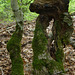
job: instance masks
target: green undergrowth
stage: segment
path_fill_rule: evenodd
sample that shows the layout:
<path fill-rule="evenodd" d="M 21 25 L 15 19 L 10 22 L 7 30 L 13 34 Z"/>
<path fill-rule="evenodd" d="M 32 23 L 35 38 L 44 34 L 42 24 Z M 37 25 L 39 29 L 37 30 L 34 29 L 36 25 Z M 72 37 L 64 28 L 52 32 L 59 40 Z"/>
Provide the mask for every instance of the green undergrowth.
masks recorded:
<path fill-rule="evenodd" d="M 26 20 L 30 21 L 35 19 L 36 17 L 37 19 L 38 14 L 28 11 L 29 12 L 24 13 L 24 20 Z"/>

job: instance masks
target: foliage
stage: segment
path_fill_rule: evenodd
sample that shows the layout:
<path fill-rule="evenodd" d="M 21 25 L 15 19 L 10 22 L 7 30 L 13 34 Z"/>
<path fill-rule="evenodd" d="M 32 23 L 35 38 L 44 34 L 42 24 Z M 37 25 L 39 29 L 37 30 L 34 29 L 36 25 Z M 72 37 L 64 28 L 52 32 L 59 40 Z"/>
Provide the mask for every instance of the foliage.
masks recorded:
<path fill-rule="evenodd" d="M 10 3 L 10 0 L 0 0 L 0 19 L 9 18 L 13 15 L 12 14 Z"/>
<path fill-rule="evenodd" d="M 22 10 L 24 14 L 24 20 L 32 20 L 38 16 L 38 14 L 30 12 L 29 8 L 30 4 L 31 3 L 35 0 L 22 0 L 22 2 L 19 1 L 19 7 L 23 9 Z M 21 3 L 21 4 L 20 5 L 20 3 Z"/>
<path fill-rule="evenodd" d="M 11 8 L 11 0 L 0 0 L 0 19 L 6 21 L 13 21 L 14 19 L 14 15 Z M 29 7 L 31 2 L 32 4 L 33 0 L 18 0 L 18 3 L 21 10 L 22 8 L 22 10 L 24 14 L 24 20 L 32 20 L 37 17 L 37 14 L 35 13 L 30 12 Z"/>
<path fill-rule="evenodd" d="M 69 10 L 70 14 L 74 13 L 75 11 L 75 0 L 70 0 L 68 12 Z"/>

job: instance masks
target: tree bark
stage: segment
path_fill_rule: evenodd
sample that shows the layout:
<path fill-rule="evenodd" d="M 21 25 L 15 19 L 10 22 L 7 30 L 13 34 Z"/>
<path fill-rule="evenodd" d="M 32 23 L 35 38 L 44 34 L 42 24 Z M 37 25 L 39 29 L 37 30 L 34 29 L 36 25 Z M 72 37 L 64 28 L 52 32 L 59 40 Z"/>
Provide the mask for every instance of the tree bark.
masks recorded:
<path fill-rule="evenodd" d="M 66 0 L 34 0 L 33 4 L 32 2 L 30 6 L 30 11 L 33 12 L 35 12 L 41 14 L 46 14 L 46 13 L 50 15 L 54 16 L 60 15 L 61 13 L 69 11 L 68 10 L 68 6 L 69 0 L 64 1 Z M 52 14 L 53 14 L 54 15 L 52 15 Z M 56 15 L 56 14 L 57 14 L 58 15 Z"/>
<path fill-rule="evenodd" d="M 34 68 L 33 73 L 35 75 L 62 75 L 62 74 L 64 71 L 63 62 L 64 56 L 63 47 L 68 44 L 70 43 L 70 36 L 71 36 L 73 31 L 72 20 L 68 13 L 64 13 L 64 12 L 68 12 L 68 6 L 69 0 L 65 1 L 66 0 L 55 0 L 57 1 L 53 0 L 34 0 L 34 4 L 33 2 L 30 6 L 30 10 L 33 12 L 39 13 L 40 14 L 36 21 L 36 26 L 35 30 L 34 35 L 32 46 L 34 55 L 33 58 L 33 70 Z M 49 21 L 53 18 L 54 18 L 54 24 L 52 28 L 53 37 L 51 33 L 50 35 L 50 38 L 47 36 L 46 29 L 49 24 L 48 25 Z M 51 44 L 54 39 L 54 44 L 51 51 Z"/>
<path fill-rule="evenodd" d="M 9 51 L 11 60 L 12 62 L 12 68 L 11 75 L 24 75 L 23 68 L 23 62 L 21 57 L 20 54 L 21 48 L 20 50 L 21 46 L 21 42 L 23 30 L 23 14 L 21 9 L 20 11 L 17 0 L 11 0 L 11 6 L 15 16 L 16 20 L 16 29 L 11 38 L 8 42 L 7 45 L 7 50 Z"/>
<path fill-rule="evenodd" d="M 39 15 L 39 16 L 36 21 L 36 26 L 34 34 L 34 37 L 32 45 L 34 55 L 33 58 L 33 67 L 34 71 L 33 69 L 33 75 L 55 75 L 59 74 L 57 73 L 62 74 L 60 73 L 64 71 L 63 64 L 63 60 L 62 62 L 63 58 L 63 56 L 64 56 L 62 48 L 61 47 L 61 51 L 59 50 L 58 49 L 56 53 L 60 52 L 59 53 L 60 57 L 59 57 L 55 59 L 52 58 L 49 52 L 48 47 L 49 46 L 48 43 L 49 42 L 46 36 L 45 30 L 48 25 L 48 24 L 50 20 L 47 15 Z M 50 40 L 52 38 L 51 36 Z M 60 46 L 58 43 L 59 47 L 60 47 Z M 56 55 L 58 55 L 57 53 Z M 60 59 L 61 57 L 62 59 Z"/>
<path fill-rule="evenodd" d="M 35 75 L 62 75 L 62 74 L 64 71 L 63 62 L 64 56 L 63 47 L 66 45 L 70 43 L 70 36 L 71 36 L 73 31 L 72 20 L 68 13 L 64 13 L 64 12 L 68 12 L 68 6 L 69 0 L 65 1 L 66 0 L 55 0 L 57 1 L 53 0 L 34 0 L 34 1 L 30 6 L 30 10 L 33 12 L 39 13 L 40 14 L 36 21 L 36 26 L 35 30 L 34 35 L 32 46 L 34 55 L 33 58 L 33 70 L 34 68 L 33 73 Z M 51 33 L 50 35 L 50 38 L 47 36 L 46 29 L 49 24 L 48 25 L 49 21 L 53 18 L 54 18 L 54 24 L 52 28 L 53 37 Z M 54 39 L 54 43 L 52 47 L 52 51 L 51 48 L 51 44 Z"/>
<path fill-rule="evenodd" d="M 53 27 L 53 34 L 55 42 L 54 47 L 55 45 L 55 60 L 59 62 L 62 62 L 64 55 L 63 51 L 63 47 L 65 47 L 65 46 L 70 44 L 70 38 L 72 34 L 73 30 L 73 26 L 71 17 L 68 13 L 64 13 L 60 15 L 62 16 L 58 19 L 60 20 L 57 20 L 55 19 Z M 61 58 L 61 56 L 62 56 L 62 57 Z"/>

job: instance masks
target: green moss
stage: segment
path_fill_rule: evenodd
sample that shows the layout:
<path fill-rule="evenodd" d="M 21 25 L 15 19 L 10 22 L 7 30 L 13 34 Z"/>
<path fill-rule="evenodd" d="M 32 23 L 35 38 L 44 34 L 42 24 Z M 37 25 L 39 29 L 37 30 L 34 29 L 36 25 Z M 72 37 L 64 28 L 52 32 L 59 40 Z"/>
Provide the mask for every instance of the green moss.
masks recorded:
<path fill-rule="evenodd" d="M 68 26 L 64 35 L 63 36 L 63 41 L 66 45 L 70 44 L 70 38 L 72 34 L 73 30 L 72 26 Z"/>
<path fill-rule="evenodd" d="M 61 62 L 61 64 L 64 57 L 63 46 L 63 45 L 59 36 L 58 35 L 56 42 L 57 46 L 56 49 L 57 49 L 55 54 L 56 58 L 56 61 Z"/>
<path fill-rule="evenodd" d="M 44 74 L 45 75 L 43 69 L 44 66 L 47 70 L 45 73 L 47 73 L 48 70 L 48 75 L 52 75 L 57 72 L 61 71 L 64 72 L 63 61 L 64 56 L 63 47 L 64 44 L 68 44 L 69 43 L 69 39 L 72 33 L 73 29 L 71 24 L 73 23 L 70 23 L 70 25 L 67 23 L 69 17 L 66 17 L 67 20 L 66 21 L 62 20 L 64 19 L 64 15 L 62 15 L 59 20 L 55 20 L 55 21 L 54 25 L 55 29 L 54 33 L 55 31 L 54 35 L 55 34 L 54 36 L 55 44 L 54 44 L 56 52 L 55 53 L 56 60 L 53 59 L 49 59 L 49 57 L 52 58 L 49 56 L 48 58 L 47 47 L 48 41 L 46 37 L 45 36 L 44 29 L 45 29 L 47 28 L 43 28 L 45 24 L 47 24 L 46 20 L 44 23 L 40 18 L 40 17 L 37 18 L 35 32 L 34 33 L 34 37 L 32 45 L 33 51 L 34 52 L 33 61 L 34 75 L 41 75 L 41 71 L 43 71 L 43 74 L 42 75 Z M 40 55 L 44 58 L 39 59 L 39 55 Z M 36 69 L 38 73 L 39 71 L 39 74 L 36 74 Z M 41 55 L 45 55 L 46 59 L 45 60 L 44 56 Z M 71 22 L 73 21 L 69 21 Z M 61 73 L 60 75 L 62 75 Z M 70 20 L 72 19 L 69 19 Z"/>
<path fill-rule="evenodd" d="M 7 45 L 7 48 L 10 53 L 11 49 L 13 50 L 13 48 L 18 47 L 16 48 L 20 50 L 20 44 L 22 36 L 22 34 L 18 34 L 17 32 L 14 32 L 12 36 Z M 18 52 L 20 52 L 19 50 Z"/>
<path fill-rule="evenodd" d="M 60 19 L 55 21 L 54 25 L 55 24 L 55 28 L 56 30 L 55 30 L 56 31 L 56 35 L 55 35 L 55 45 L 56 45 L 56 59 L 58 62 L 62 62 L 64 56 L 64 52 L 63 52 L 63 46 L 65 44 L 65 45 L 68 45 L 70 42 L 69 40 L 70 40 L 70 36 L 72 35 L 72 32 L 73 32 L 72 21 L 71 17 L 68 14 L 67 15 L 62 15 L 60 18 Z M 70 23 L 69 23 L 70 22 Z M 69 24 L 68 23 L 69 23 Z"/>
<path fill-rule="evenodd" d="M 57 51 L 58 53 L 57 53 L 58 56 L 57 57 L 60 55 L 59 60 L 58 61 L 55 61 L 55 60 L 51 60 L 47 58 L 45 59 L 43 58 L 43 59 L 39 59 L 38 56 L 43 54 L 46 53 L 46 57 L 48 56 L 48 53 L 47 53 L 47 44 L 48 44 L 48 41 L 47 38 L 45 37 L 44 31 L 41 22 L 39 21 L 39 19 L 36 21 L 36 28 L 35 27 L 34 38 L 33 37 L 32 48 L 33 48 L 33 53 L 34 53 L 34 56 L 33 56 L 33 68 L 34 68 L 34 73 L 33 73 L 34 75 L 42 75 L 40 73 L 43 67 L 45 67 L 48 70 L 48 75 L 53 75 L 54 72 L 54 70 L 58 70 L 58 71 L 64 71 L 64 68 L 63 68 L 63 63 L 59 62 L 59 60 L 62 60 L 61 58 L 63 58 L 63 56 L 61 52 L 62 52 L 62 50 L 60 51 L 59 52 Z M 39 74 L 36 74 L 35 70 L 39 71 Z M 59 47 L 61 46 L 61 43 L 60 40 L 58 42 L 60 46 Z M 58 55 L 58 54 L 60 54 Z M 60 29 L 60 28 L 59 28 Z M 58 58 L 57 59 L 58 59 Z M 44 73 L 44 72 L 43 73 Z"/>
<path fill-rule="evenodd" d="M 49 71 L 49 75 L 53 75 L 54 71 L 56 74 L 57 70 L 59 73 L 60 71 L 64 72 L 64 70 L 63 63 L 60 63 L 53 60 L 51 60 L 48 66 Z"/>
<path fill-rule="evenodd" d="M 63 22 L 64 24 L 63 25 L 66 31 L 65 32 L 63 35 L 63 41 L 66 45 L 70 43 L 70 38 L 72 34 L 73 30 L 73 25 L 71 16 L 67 13 L 66 15 L 64 12 L 65 17 L 64 15 Z"/>
<path fill-rule="evenodd" d="M 33 57 L 33 67 L 40 70 L 41 68 L 40 67 L 42 67 L 44 65 L 44 62 L 41 60 L 38 59 L 38 56 L 43 53 L 44 50 L 47 50 L 47 40 L 43 31 L 43 29 L 42 29 L 42 25 L 39 23 L 39 21 L 36 22 L 36 28 L 35 28 L 35 32 L 34 32 L 34 39 L 33 39 L 32 48 L 33 48 L 33 52 L 34 52 L 34 57 Z M 38 66 L 38 65 L 40 65 Z M 39 66 L 41 66 L 39 67 Z"/>
<path fill-rule="evenodd" d="M 12 71 L 11 75 L 24 75 L 23 68 L 23 62 L 21 57 L 20 54 L 21 48 L 20 50 L 21 44 L 20 44 L 22 37 L 22 32 L 19 32 L 15 31 L 12 36 L 10 40 L 8 41 L 7 46 L 7 50 L 9 51 L 11 60 L 12 62 Z"/>
<path fill-rule="evenodd" d="M 63 49 L 59 49 L 59 47 L 56 52 L 56 61 L 59 61 L 57 62 L 62 63 L 63 62 L 64 54 Z"/>
<path fill-rule="evenodd" d="M 62 31 L 63 33 L 62 29 L 62 25 L 60 21 L 55 21 L 55 25 L 56 33 L 55 42 L 56 52 L 55 53 L 56 61 L 60 63 L 64 63 L 62 61 L 64 57 L 63 46 L 62 40 L 63 36 Z"/>
<path fill-rule="evenodd" d="M 23 68 L 23 63 L 22 59 L 20 55 L 18 55 L 14 58 L 12 58 L 12 75 L 24 75 Z"/>

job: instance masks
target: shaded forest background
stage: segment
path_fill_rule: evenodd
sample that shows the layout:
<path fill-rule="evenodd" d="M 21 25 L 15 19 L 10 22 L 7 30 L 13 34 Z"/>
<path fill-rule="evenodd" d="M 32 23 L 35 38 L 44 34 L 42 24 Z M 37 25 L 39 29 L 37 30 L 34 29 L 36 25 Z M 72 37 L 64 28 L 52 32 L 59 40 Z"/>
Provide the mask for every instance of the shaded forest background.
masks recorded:
<path fill-rule="evenodd" d="M 16 19 L 14 19 L 14 15 L 11 8 L 11 0 L 0 0 L 0 20 L 3 20 L 1 21 L 0 21 L 1 23 L 6 22 L 10 23 L 8 22 L 12 22 Z M 24 14 L 24 20 L 32 20 L 37 17 L 38 14 L 30 12 L 29 7 L 31 2 L 32 4 L 33 0 L 22 0 L 20 3 L 20 0 L 18 0 L 19 6 L 22 10 Z"/>

